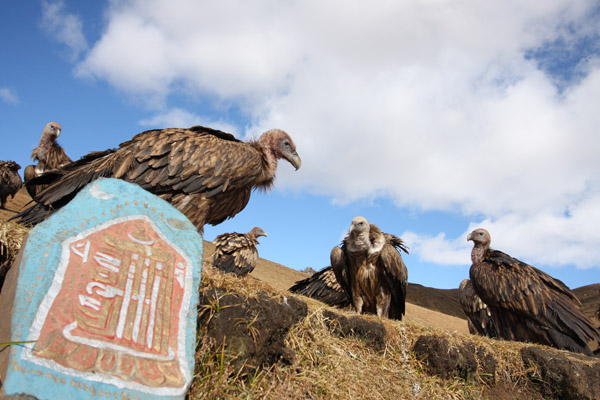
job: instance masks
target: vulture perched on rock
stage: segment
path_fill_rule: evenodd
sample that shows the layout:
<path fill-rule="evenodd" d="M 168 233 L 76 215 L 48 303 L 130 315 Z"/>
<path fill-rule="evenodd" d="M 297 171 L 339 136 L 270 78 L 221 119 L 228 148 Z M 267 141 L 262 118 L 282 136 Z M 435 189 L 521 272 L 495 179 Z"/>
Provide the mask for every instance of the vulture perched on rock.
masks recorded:
<path fill-rule="evenodd" d="M 72 161 L 66 154 L 63 148 L 58 144 L 57 139 L 61 132 L 61 125 L 55 122 L 50 122 L 45 127 L 38 145 L 32 151 L 31 157 L 38 165 L 30 165 L 25 168 L 24 173 L 24 179 L 27 190 L 31 197 L 35 199 L 37 195 L 44 187 L 40 185 L 27 185 L 31 180 L 47 171 L 60 168 Z"/>
<path fill-rule="evenodd" d="M 21 167 L 14 161 L 0 161 L 0 208 L 5 209 L 5 205 L 8 197 L 14 198 L 14 196 L 22 186 L 22 181 L 18 171 Z"/>
<path fill-rule="evenodd" d="M 260 227 L 254 227 L 250 232 L 243 234 L 235 232 L 218 235 L 213 241 L 215 247 L 215 251 L 213 261 L 213 266 L 218 269 L 228 273 L 233 273 L 239 276 L 245 276 L 253 271 L 258 261 L 258 252 L 256 247 L 259 243 L 257 238 L 261 236 L 268 236 Z"/>
<path fill-rule="evenodd" d="M 186 215 L 202 234 L 204 224 L 215 225 L 235 216 L 247 205 L 253 189 L 268 190 L 273 185 L 278 159 L 286 159 L 298 170 L 302 162 L 288 133 L 278 129 L 269 130 L 261 135 L 259 139 L 248 142 L 239 141 L 233 135 L 205 127 L 195 126 L 188 129 L 173 128 L 151 130 L 140 133 L 130 140 L 120 144 L 119 148 L 89 154 L 59 169 L 47 172 L 30 183 L 48 185 L 37 197 L 37 204 L 18 215 L 21 223 L 33 225 L 41 221 L 50 213 L 66 204 L 87 184 L 100 177 L 119 178 L 136 184 L 169 202 Z"/>
<path fill-rule="evenodd" d="M 464 279 L 459 286 L 459 300 L 462 306 L 464 312 L 467 317 L 468 321 L 469 330 L 471 334 L 477 334 L 493 338 L 498 338 L 498 332 L 493 320 L 492 320 L 490 311 L 487 306 L 475 292 L 470 280 L 468 279 Z"/>
<path fill-rule="evenodd" d="M 379 316 L 401 320 L 405 312 L 405 305 L 407 282 L 407 269 L 402 259 L 400 251 L 408 253 L 406 245 L 401 239 L 393 235 L 384 233 L 375 225 L 371 224 L 364 217 L 354 217 L 348 235 L 344 238 L 341 247 L 335 246 L 330 253 L 331 265 L 337 280 L 345 291 L 357 313 L 375 313 Z"/>
<path fill-rule="evenodd" d="M 580 302 L 564 283 L 538 269 L 500 251 L 490 249 L 491 236 L 485 229 L 476 229 L 468 235 L 467 239 L 474 242 L 471 258 L 470 278 L 475 292 L 488 307 L 493 321 L 498 331 L 498 335 L 501 339 L 538 343 L 591 356 L 600 343 L 600 334 L 580 309 Z"/>
<path fill-rule="evenodd" d="M 340 307 L 344 307 L 350 305 L 350 301 L 346 292 L 340 285 L 331 266 L 329 266 L 304 279 L 296 282 L 293 286 L 289 288 L 290 291 L 296 293 L 319 300 L 331 306 Z"/>

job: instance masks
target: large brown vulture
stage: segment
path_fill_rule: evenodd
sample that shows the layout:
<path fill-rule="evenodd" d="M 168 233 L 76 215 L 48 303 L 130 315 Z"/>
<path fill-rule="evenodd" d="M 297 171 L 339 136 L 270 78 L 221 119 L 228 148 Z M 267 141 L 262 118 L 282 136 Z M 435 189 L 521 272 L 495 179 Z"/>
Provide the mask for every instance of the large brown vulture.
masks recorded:
<path fill-rule="evenodd" d="M 273 185 L 278 159 L 287 159 L 297 170 L 302 163 L 292 140 L 283 130 L 275 129 L 263 133 L 258 140 L 242 142 L 230 134 L 200 126 L 195 126 L 188 129 L 175 128 L 151 130 L 140 133 L 130 140 L 120 144 L 119 148 L 90 154 L 57 170 L 50 171 L 35 179 L 32 184 L 49 184 L 37 197 L 38 204 L 18 215 L 22 224 L 36 224 L 45 218 L 50 212 L 61 207 L 69 201 L 88 183 L 100 177 L 119 178 L 136 184 L 168 201 L 185 214 L 202 234 L 204 224 L 216 225 L 240 212 L 247 204 L 253 189 L 268 190 Z"/>
<path fill-rule="evenodd" d="M 334 271 L 330 265 L 305 279 L 297 281 L 293 286 L 289 288 L 290 291 L 296 293 L 319 300 L 331 306 L 342 307 L 350 305 L 350 300 L 346 292 L 341 286 L 337 280 Z"/>
<path fill-rule="evenodd" d="M 268 236 L 260 227 L 254 227 L 250 232 L 243 234 L 235 232 L 218 235 L 213 241 L 215 245 L 215 251 L 213 259 L 213 266 L 218 269 L 228 273 L 233 273 L 239 276 L 245 276 L 253 271 L 258 261 L 258 252 L 256 247 L 259 243 L 257 238 L 261 236 Z"/>
<path fill-rule="evenodd" d="M 491 236 L 485 229 L 476 229 L 468 235 L 468 239 L 474 242 L 471 258 L 470 278 L 475 292 L 488 307 L 499 336 L 503 339 L 538 343 L 589 355 L 600 345 L 600 334 L 580 309 L 581 303 L 564 283 L 540 270 L 500 251 L 490 249 Z"/>
<path fill-rule="evenodd" d="M 14 199 L 14 196 L 22 186 L 22 180 L 17 171 L 22 167 L 14 161 L 0 161 L 0 208 L 5 210 L 5 205 L 9 195 Z"/>
<path fill-rule="evenodd" d="M 62 129 L 61 125 L 55 122 L 50 122 L 45 127 L 38 145 L 32 151 L 31 158 L 35 161 L 37 161 L 37 165 L 28 165 L 24 171 L 24 181 L 28 192 L 34 200 L 37 195 L 44 187 L 40 185 L 27 185 L 31 180 L 47 171 L 60 168 L 72 161 L 66 154 L 63 148 L 59 145 L 57 141 Z"/>
<path fill-rule="evenodd" d="M 493 338 L 498 338 L 498 333 L 494 321 L 492 320 L 490 311 L 487 306 L 475 292 L 470 280 L 468 279 L 464 279 L 459 286 L 459 300 L 462 306 L 464 312 L 467 317 L 469 330 L 471 334 L 477 334 Z"/>
<path fill-rule="evenodd" d="M 407 248 L 401 239 L 393 235 L 384 233 L 375 225 L 371 224 L 363 217 L 354 217 L 348 235 L 344 238 L 341 247 L 336 246 L 332 250 L 330 256 L 331 264 L 337 280 L 350 298 L 353 307 L 359 315 L 364 312 L 376 314 L 381 317 L 386 317 L 401 320 L 405 312 L 405 304 L 408 272 L 400 254 L 400 250 L 407 252 Z"/>

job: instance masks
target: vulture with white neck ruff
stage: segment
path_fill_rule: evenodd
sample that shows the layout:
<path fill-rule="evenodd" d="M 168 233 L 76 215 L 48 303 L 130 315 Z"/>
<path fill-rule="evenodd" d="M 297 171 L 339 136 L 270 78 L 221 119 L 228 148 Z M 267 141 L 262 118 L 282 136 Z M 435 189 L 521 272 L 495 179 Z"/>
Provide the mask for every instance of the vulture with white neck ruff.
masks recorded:
<path fill-rule="evenodd" d="M 62 130 L 61 125 L 55 122 L 49 122 L 44 129 L 38 145 L 32 151 L 31 157 L 38 165 L 28 165 L 24 171 L 24 181 L 28 192 L 33 199 L 36 199 L 37 195 L 44 189 L 43 185 L 27 185 L 31 180 L 39 176 L 44 172 L 60 168 L 72 161 L 66 154 L 63 148 L 58 144 L 57 140 Z"/>
<path fill-rule="evenodd" d="M 61 168 L 42 175 L 30 183 L 48 185 L 37 197 L 38 204 L 17 215 L 21 223 L 32 225 L 42 221 L 48 214 L 69 202 L 84 186 L 98 178 L 105 177 L 119 178 L 136 184 L 169 202 L 186 215 L 201 233 L 205 224 L 216 225 L 234 216 L 244 209 L 248 202 L 253 189 L 269 190 L 274 182 L 278 159 L 285 159 L 298 169 L 302 164 L 290 135 L 280 129 L 272 129 L 262 134 L 259 139 L 247 142 L 240 141 L 230 134 L 206 127 L 194 126 L 188 129 L 172 128 L 146 131 L 121 144 L 118 148 L 89 154 Z"/>
<path fill-rule="evenodd" d="M 501 339 L 536 343 L 593 356 L 593 351 L 597 349 L 600 343 L 600 334 L 580 309 L 581 303 L 564 283 L 542 271 L 502 252 L 490 248 L 491 238 L 488 231 L 480 228 L 475 230 L 468 235 L 467 239 L 475 242 L 471 253 L 472 265 L 470 269 L 470 278 L 475 292 L 489 308 L 491 318 L 498 331 L 498 335 Z"/>
<path fill-rule="evenodd" d="M 348 235 L 344 238 L 341 247 L 336 246 L 332 250 L 330 255 L 331 265 L 337 280 L 348 296 L 355 311 L 360 314 L 367 312 L 375 314 L 379 316 L 401 320 L 405 312 L 405 305 L 408 271 L 401 257 L 400 250 L 408 253 L 406 245 L 401 239 L 393 235 L 384 233 L 375 225 L 370 223 L 364 218 L 359 216 L 353 219 Z"/>

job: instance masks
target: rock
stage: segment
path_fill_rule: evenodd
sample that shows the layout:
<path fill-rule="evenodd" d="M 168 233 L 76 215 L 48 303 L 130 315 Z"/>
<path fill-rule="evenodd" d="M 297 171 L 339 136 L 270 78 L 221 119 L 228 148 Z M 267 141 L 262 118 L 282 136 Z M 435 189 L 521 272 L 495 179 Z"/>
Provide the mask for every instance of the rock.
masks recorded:
<path fill-rule="evenodd" d="M 600 359 L 572 353 L 568 356 L 561 352 L 548 350 L 536 347 L 526 347 L 521 350 L 521 355 L 526 366 L 533 368 L 529 375 L 532 382 L 538 387 L 544 398 L 559 399 L 598 399 L 600 395 Z"/>
<path fill-rule="evenodd" d="M 325 318 L 325 322 L 333 333 L 343 337 L 351 336 L 363 339 L 372 347 L 377 351 L 381 350 L 385 347 L 386 339 L 385 341 L 386 331 L 384 325 L 378 322 L 374 322 L 367 319 L 356 316 L 347 317 L 325 309 L 322 313 Z"/>
<path fill-rule="evenodd" d="M 12 309 L 10 337 L 0 336 L 0 342 L 30 341 L 34 343 L 11 347 L 8 363 L 0 370 L 5 395 L 21 394 L 54 399 L 108 397 L 114 398 L 183 399 L 191 382 L 194 369 L 198 292 L 202 262 L 202 237 L 184 215 L 166 202 L 135 185 L 114 179 L 99 179 L 86 187 L 68 204 L 30 231 L 19 257 L 9 273 L 0 297 L 0 312 L 8 316 Z"/>
<path fill-rule="evenodd" d="M 418 359 L 423 361 L 429 374 L 438 376 L 444 379 L 451 379 L 455 377 L 459 377 L 467 381 L 473 380 L 476 375 L 480 378 L 489 383 L 494 383 L 497 363 L 496 359 L 482 347 L 477 347 L 472 343 L 456 344 L 451 346 L 447 339 L 438 337 L 426 335 L 418 337 L 413 349 Z"/>
<path fill-rule="evenodd" d="M 292 326 L 306 317 L 308 310 L 307 304 L 293 297 L 287 297 L 282 300 L 270 297 L 265 292 L 259 292 L 257 298 L 252 297 L 246 298 L 234 293 L 228 293 L 218 289 L 207 289 L 200 292 L 200 310 L 205 309 L 200 320 L 201 328 L 206 330 L 206 335 L 214 339 L 215 346 L 213 350 L 217 351 L 223 347 L 231 357 L 236 371 L 243 368 L 243 373 L 250 373 L 260 366 L 269 366 L 281 361 L 291 365 L 295 359 L 295 353 L 285 345 L 285 337 Z"/>

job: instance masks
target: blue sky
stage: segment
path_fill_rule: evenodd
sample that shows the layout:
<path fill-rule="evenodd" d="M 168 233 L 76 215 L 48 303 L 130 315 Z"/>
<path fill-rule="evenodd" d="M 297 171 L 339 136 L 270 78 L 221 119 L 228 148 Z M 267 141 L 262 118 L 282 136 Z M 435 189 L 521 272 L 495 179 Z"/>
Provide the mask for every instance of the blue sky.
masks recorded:
<path fill-rule="evenodd" d="M 439 288 L 455 288 L 469 273 L 471 243 L 466 242 L 466 234 L 480 225 L 492 233 L 492 245 L 561 279 L 572 288 L 600 282 L 600 112 L 600 8 L 595 1 L 465 1 L 461 2 L 383 1 L 374 5 L 356 1 L 267 1 L 118 0 L 105 2 L 55 1 L 2 2 L 0 93 L 1 160 L 12 159 L 25 167 L 47 121 L 57 121 L 64 127 L 59 141 L 74 160 L 88 152 L 114 147 L 142 130 L 199 124 L 226 130 L 245 140 L 275 126 L 289 132 L 304 163 L 298 172 L 286 163 L 280 163 L 275 190 L 268 194 L 254 193 L 248 207 L 232 220 L 205 230 L 206 240 L 226 231 L 243 232 L 260 225 L 270 236 L 262 239 L 259 251 L 263 257 L 296 269 L 326 267 L 331 248 L 340 242 L 353 217 L 360 214 L 386 231 L 404 237 L 412 251 L 405 259 L 411 282 Z"/>

